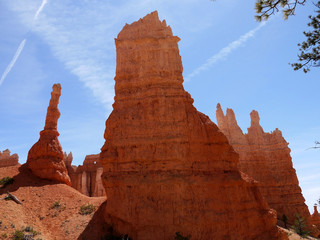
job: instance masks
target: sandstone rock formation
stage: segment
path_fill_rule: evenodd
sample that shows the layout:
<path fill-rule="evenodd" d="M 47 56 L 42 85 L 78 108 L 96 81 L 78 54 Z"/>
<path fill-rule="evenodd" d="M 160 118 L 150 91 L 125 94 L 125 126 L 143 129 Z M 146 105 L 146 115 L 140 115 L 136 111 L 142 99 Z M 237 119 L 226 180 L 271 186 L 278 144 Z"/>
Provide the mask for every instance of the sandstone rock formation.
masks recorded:
<path fill-rule="evenodd" d="M 74 188 L 83 194 L 92 197 L 98 197 L 105 196 L 105 190 L 102 184 L 101 176 L 103 171 L 103 169 L 99 158 L 99 154 L 87 155 L 84 160 L 83 165 L 78 166 L 78 167 L 71 165 L 73 158 L 71 151 L 68 155 L 64 152 L 64 159 L 71 181 L 72 187 Z"/>
<path fill-rule="evenodd" d="M 18 162 L 19 158 L 18 154 L 14 154 L 10 155 L 11 151 L 7 149 L 2 152 L 0 150 L 0 167 L 5 167 L 18 165 L 19 164 Z"/>
<path fill-rule="evenodd" d="M 311 223 L 316 226 L 320 229 L 320 218 L 317 208 L 316 204 L 314 207 L 314 212 L 311 216 Z"/>
<path fill-rule="evenodd" d="M 116 232 L 129 235 L 133 239 L 145 240 L 150 239 L 159 240 L 174 239 L 175 233 L 179 232 L 185 235 L 191 234 L 193 239 L 201 240 L 206 239 L 282 239 L 287 237 L 281 235 L 276 227 L 276 219 L 275 212 L 268 208 L 253 180 L 241 176 L 237 168 L 238 156 L 228 143 L 227 139 L 207 116 L 197 111 L 193 104 L 193 98 L 183 89 L 182 65 L 178 47 L 179 37 L 173 36 L 169 26 L 159 20 L 157 12 L 153 12 L 142 19 L 124 27 L 116 39 L 117 61 L 115 84 L 115 100 L 112 113 L 106 122 L 105 143 L 101 150 L 100 157 L 104 172 L 102 178 L 108 200 L 106 211 L 107 220 L 111 223 Z"/>
<path fill-rule="evenodd" d="M 63 160 L 64 156 L 60 143 L 58 139 L 59 133 L 57 130 L 57 124 L 60 114 L 58 107 L 59 99 L 61 95 L 61 88 L 60 84 L 54 84 L 49 105 L 47 112 L 46 120 L 44 129 L 40 133 L 40 138 L 37 143 L 33 145 L 28 154 L 27 165 L 29 167 L 33 174 L 41 178 L 53 180 L 66 184 L 70 186 L 71 184 L 65 164 Z"/>
<path fill-rule="evenodd" d="M 216 114 L 217 122 L 220 129 L 225 134 L 233 148 L 240 155 L 239 165 L 239 169 L 259 182 L 258 185 L 264 198 L 266 199 L 270 207 L 277 211 L 278 219 L 282 219 L 284 214 L 288 218 L 288 222 L 293 224 L 296 214 L 298 213 L 307 220 L 310 218 L 310 214 L 301 191 L 295 169 L 293 167 L 290 151 L 288 144 L 283 137 L 281 131 L 277 129 L 270 133 L 265 133 L 259 123 L 260 118 L 258 112 L 254 110 L 250 113 L 251 121 L 251 125 L 248 129 L 248 133 L 244 134 L 238 125 L 234 113 L 232 109 L 227 109 L 226 117 L 221 108 L 220 104 L 218 104 Z"/>

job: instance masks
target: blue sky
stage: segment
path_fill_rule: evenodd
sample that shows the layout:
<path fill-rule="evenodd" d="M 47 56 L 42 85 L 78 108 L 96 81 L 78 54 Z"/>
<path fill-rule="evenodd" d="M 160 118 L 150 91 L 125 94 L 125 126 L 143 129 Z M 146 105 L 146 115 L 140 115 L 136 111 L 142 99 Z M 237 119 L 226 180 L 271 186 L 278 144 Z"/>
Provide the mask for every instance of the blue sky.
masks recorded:
<path fill-rule="evenodd" d="M 279 128 L 290 145 L 292 157 L 307 204 L 311 207 L 320 196 L 319 150 L 306 150 L 316 140 L 320 140 L 320 114 L 318 106 L 319 86 L 319 67 L 307 74 L 293 71 L 289 63 L 297 60 L 297 44 L 305 39 L 302 33 L 306 28 L 308 15 L 312 13 L 314 7 L 310 1 L 303 7 L 298 8 L 295 16 L 284 22 L 281 14 L 274 15 L 267 23 L 259 23 L 254 20 L 254 0 L 249 1 L 231 0 L 202 1 L 194 0 L 120 0 L 116 1 L 80 0 L 75 1 L 31 0 L 0 0 L 0 92 L 0 150 L 10 149 L 12 153 L 19 153 L 21 163 L 25 162 L 30 148 L 39 139 L 39 133 L 43 128 L 51 90 L 53 83 L 59 82 L 62 86 L 62 94 L 59 106 L 61 114 L 58 126 L 60 134 L 59 139 L 64 150 L 73 153 L 75 165 L 81 164 L 87 154 L 98 154 L 104 142 L 103 136 L 106 120 L 111 111 L 114 96 L 115 52 L 114 39 L 126 23 L 131 23 L 157 9 L 160 19 L 165 19 L 172 29 L 174 34 L 180 37 L 179 47 L 184 68 L 185 88 L 195 100 L 194 104 L 198 110 L 206 114 L 215 122 L 216 103 L 221 103 L 223 109 L 232 108 L 235 112 L 239 125 L 245 133 L 250 124 L 250 112 L 254 109 L 259 112 L 262 126 L 268 132 Z"/>

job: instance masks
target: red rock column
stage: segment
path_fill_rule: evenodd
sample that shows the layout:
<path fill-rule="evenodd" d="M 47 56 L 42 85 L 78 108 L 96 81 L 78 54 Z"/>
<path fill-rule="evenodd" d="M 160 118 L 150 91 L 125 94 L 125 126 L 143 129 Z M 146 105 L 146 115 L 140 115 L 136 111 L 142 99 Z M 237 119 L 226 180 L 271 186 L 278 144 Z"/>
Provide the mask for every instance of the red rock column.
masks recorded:
<path fill-rule="evenodd" d="M 38 142 L 33 145 L 28 154 L 27 164 L 33 174 L 41 178 L 53 180 L 66 184 L 71 186 L 71 182 L 64 162 L 64 155 L 60 143 L 58 139 L 59 133 L 57 130 L 57 123 L 60 116 L 60 112 L 58 108 L 59 99 L 61 95 L 61 88 L 60 84 L 54 84 L 49 105 L 47 112 L 46 120 L 44 130 L 40 132 L 40 138 Z"/>
<path fill-rule="evenodd" d="M 316 226 L 320 229 L 320 218 L 317 208 L 316 204 L 314 207 L 314 212 L 311 216 L 311 223 Z"/>
<path fill-rule="evenodd" d="M 124 27 L 116 39 L 117 61 L 115 91 L 115 101 L 112 112 L 106 122 L 105 143 L 101 150 L 100 158 L 104 172 L 102 178 L 108 201 L 106 212 L 107 220 L 118 233 L 125 234 L 136 240 L 161 240 L 174 239 L 176 232 L 181 232 L 184 236 L 191 234 L 192 239 L 202 240 L 207 239 L 269 239 L 281 239 L 276 227 L 275 213 L 269 209 L 252 180 L 244 180 L 237 168 L 238 156 L 228 143 L 227 139 L 209 118 L 195 109 L 191 96 L 183 88 L 182 65 L 178 47 L 179 38 L 172 35 L 171 28 L 159 20 L 157 12 L 153 12 L 142 19 Z"/>

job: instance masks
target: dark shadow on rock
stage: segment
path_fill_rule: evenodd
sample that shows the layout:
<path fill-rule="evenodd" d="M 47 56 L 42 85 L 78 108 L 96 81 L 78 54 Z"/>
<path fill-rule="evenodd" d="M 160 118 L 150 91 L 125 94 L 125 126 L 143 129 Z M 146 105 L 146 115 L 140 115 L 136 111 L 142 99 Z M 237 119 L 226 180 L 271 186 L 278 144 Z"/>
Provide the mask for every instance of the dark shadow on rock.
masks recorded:
<path fill-rule="evenodd" d="M 78 240 L 103 240 L 107 234 L 112 234 L 113 230 L 111 226 L 112 225 L 107 224 L 105 220 L 105 209 L 107 205 L 107 200 L 103 203 L 102 203 L 91 219 L 87 226 L 77 239 Z"/>
<path fill-rule="evenodd" d="M 42 179 L 32 174 L 31 170 L 28 168 L 26 164 L 24 164 L 19 167 L 19 174 L 18 174 L 13 177 L 14 181 L 13 183 L 8 185 L 4 188 L 0 188 L 0 195 L 9 192 L 13 192 L 17 190 L 21 187 L 26 187 L 30 186 L 37 187 L 48 185 L 60 184 L 62 183 L 54 181 L 43 179 Z"/>

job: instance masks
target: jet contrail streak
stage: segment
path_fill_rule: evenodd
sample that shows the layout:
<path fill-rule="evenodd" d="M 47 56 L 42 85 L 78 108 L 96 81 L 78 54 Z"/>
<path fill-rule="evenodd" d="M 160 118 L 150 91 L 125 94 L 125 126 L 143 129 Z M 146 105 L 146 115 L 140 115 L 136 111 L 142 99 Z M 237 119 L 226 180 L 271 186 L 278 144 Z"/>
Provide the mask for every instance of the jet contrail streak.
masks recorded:
<path fill-rule="evenodd" d="M 4 80 L 13 67 L 18 58 L 22 51 L 25 45 L 26 41 L 26 39 L 24 39 L 20 44 L 13 58 L 10 63 L 5 70 L 1 77 L 0 82 L 0 86 L 1 86 Z"/>
<path fill-rule="evenodd" d="M 43 9 L 45 5 L 47 2 L 47 0 L 43 0 L 41 5 L 37 11 L 34 17 L 34 21 L 36 21 L 40 13 Z"/>
<path fill-rule="evenodd" d="M 216 54 L 209 58 L 204 64 L 197 68 L 184 79 L 189 80 L 193 77 L 197 75 L 201 72 L 206 70 L 218 61 L 226 57 L 233 51 L 242 45 L 249 39 L 253 37 L 257 31 L 261 29 L 264 25 L 265 27 L 266 22 L 261 22 L 255 29 L 251 30 L 243 35 L 238 39 L 234 41 L 227 46 L 223 48 Z"/>
<path fill-rule="evenodd" d="M 1 86 L 4 80 L 13 67 L 15 63 L 20 55 L 25 45 L 27 39 L 25 38 L 20 44 L 13 58 L 10 63 L 5 70 L 1 77 L 0 82 L 0 86 Z M 43 0 L 35 15 L 34 16 L 34 21 L 36 21 L 39 15 L 43 9 L 45 5 L 47 2 L 47 0 Z"/>

